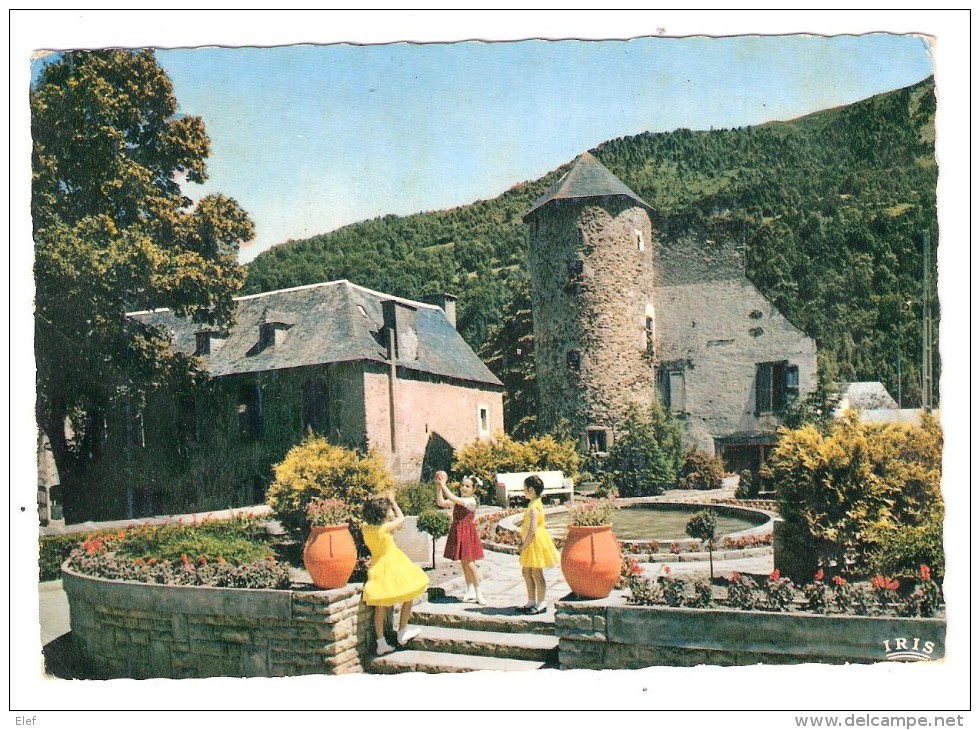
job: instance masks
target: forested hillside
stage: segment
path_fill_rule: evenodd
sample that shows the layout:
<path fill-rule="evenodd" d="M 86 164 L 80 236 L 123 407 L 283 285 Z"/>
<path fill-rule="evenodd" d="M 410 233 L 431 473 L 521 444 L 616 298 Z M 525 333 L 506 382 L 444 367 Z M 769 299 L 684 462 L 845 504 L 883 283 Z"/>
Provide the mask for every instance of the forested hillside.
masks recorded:
<path fill-rule="evenodd" d="M 937 168 L 934 155 L 935 88 L 931 77 L 914 86 L 790 121 L 730 130 L 648 133 L 609 141 L 590 151 L 657 210 L 653 224 L 658 237 L 690 235 L 745 244 L 746 275 L 795 323 L 816 339 L 833 376 L 841 380 L 880 380 L 897 396 L 899 357 L 901 361 L 903 405 L 918 406 L 921 359 L 923 234 L 929 237 L 935 274 Z M 525 230 L 520 215 L 564 171 L 564 167 L 539 180 L 518 185 L 494 199 L 449 210 L 374 219 L 301 241 L 290 241 L 260 255 L 248 267 L 246 294 L 340 278 L 393 294 L 416 298 L 439 289 L 459 294 L 459 328 L 469 342 L 525 401 L 533 396 L 527 359 L 529 350 L 525 288 Z M 511 402 L 507 422 L 514 424 L 527 412 Z M 934 397 L 938 397 L 938 352 Z"/>

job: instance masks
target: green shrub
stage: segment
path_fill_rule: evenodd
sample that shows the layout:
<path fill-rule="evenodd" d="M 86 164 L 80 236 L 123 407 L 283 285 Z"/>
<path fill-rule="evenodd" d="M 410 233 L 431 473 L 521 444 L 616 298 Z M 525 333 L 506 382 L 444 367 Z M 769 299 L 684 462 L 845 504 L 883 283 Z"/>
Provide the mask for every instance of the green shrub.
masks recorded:
<path fill-rule="evenodd" d="M 873 560 L 886 575 L 909 569 L 914 573 L 920 562 L 942 567 L 941 528 L 934 516 L 942 512 L 940 485 L 942 441 L 938 420 L 925 414 L 920 425 L 864 423 L 853 413 L 831 424 L 825 435 L 811 425 L 795 430 L 781 430 L 779 440 L 766 465 L 767 477 L 776 488 L 780 514 L 794 534 L 795 548 L 812 561 L 808 573 L 821 565 L 834 565 L 857 574 L 867 574 Z"/>
<path fill-rule="evenodd" d="M 906 526 L 889 528 L 875 527 L 869 533 L 875 545 L 870 556 L 870 569 L 878 574 L 906 577 L 917 575 L 921 565 L 929 566 L 937 578 L 941 580 L 944 574 L 942 510 L 935 510 L 920 524 L 913 527 Z"/>
<path fill-rule="evenodd" d="M 412 482 L 397 486 L 395 494 L 396 501 L 405 515 L 420 515 L 427 510 L 437 509 L 438 506 L 435 499 L 435 485 L 431 483 Z"/>
<path fill-rule="evenodd" d="M 435 568 L 435 544 L 438 539 L 448 534 L 451 522 L 450 516 L 447 512 L 437 509 L 429 509 L 421 513 L 417 519 L 417 528 L 421 531 L 427 533 L 433 537 L 433 544 L 432 567 Z"/>
<path fill-rule="evenodd" d="M 724 465 L 720 457 L 692 447 L 686 450 L 683 455 L 681 467 L 678 472 L 678 487 L 686 489 L 708 490 L 720 488 L 725 474 Z"/>
<path fill-rule="evenodd" d="M 380 457 L 374 452 L 362 455 L 355 451 L 331 444 L 322 437 L 310 436 L 289 451 L 281 462 L 274 467 L 274 480 L 267 491 L 267 502 L 286 531 L 295 538 L 300 538 L 307 529 L 306 506 L 313 498 L 320 497 L 341 499 L 349 504 L 356 518 L 360 516 L 364 502 L 370 497 L 392 487 L 392 479 Z"/>
<path fill-rule="evenodd" d="M 61 578 L 60 567 L 74 549 L 88 536 L 93 533 L 71 533 L 71 534 L 41 537 L 39 541 L 39 581 L 46 581 L 57 580 Z"/>
<path fill-rule="evenodd" d="M 736 499 L 749 499 L 758 495 L 758 489 L 752 471 L 748 469 L 744 469 L 739 474 L 739 482 L 734 495 Z"/>
<path fill-rule="evenodd" d="M 654 403 L 649 412 L 643 413 L 635 406 L 630 406 L 619 428 L 604 465 L 619 496 L 628 497 L 655 495 L 674 485 L 680 464 L 681 444 L 680 428 L 665 414 L 659 403 Z"/>

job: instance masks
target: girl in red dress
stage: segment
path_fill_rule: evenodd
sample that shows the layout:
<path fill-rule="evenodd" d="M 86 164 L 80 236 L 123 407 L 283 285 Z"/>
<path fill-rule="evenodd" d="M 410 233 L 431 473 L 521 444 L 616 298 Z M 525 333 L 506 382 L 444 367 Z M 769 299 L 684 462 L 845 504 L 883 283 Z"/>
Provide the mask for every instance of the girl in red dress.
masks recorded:
<path fill-rule="evenodd" d="M 460 561 L 467 586 L 463 601 L 475 601 L 481 605 L 486 605 L 480 589 L 480 578 L 475 561 L 483 558 L 482 546 L 474 520 L 474 515 L 478 505 L 476 491 L 480 484 L 478 477 L 470 476 L 463 478 L 460 487 L 460 496 L 456 496 L 448 489 L 446 472 L 440 471 L 435 474 L 436 492 L 436 501 L 440 507 L 453 507 L 452 520 L 446 543 L 444 558 Z"/>

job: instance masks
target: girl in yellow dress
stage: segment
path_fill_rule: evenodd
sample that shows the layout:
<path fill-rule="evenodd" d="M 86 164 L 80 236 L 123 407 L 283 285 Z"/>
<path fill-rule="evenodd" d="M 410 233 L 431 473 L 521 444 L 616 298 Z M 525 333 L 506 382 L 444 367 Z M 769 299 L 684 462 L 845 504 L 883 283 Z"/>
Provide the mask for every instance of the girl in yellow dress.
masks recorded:
<path fill-rule="evenodd" d="M 545 485 L 538 475 L 531 475 L 524 480 L 524 493 L 529 503 L 522 521 L 522 540 L 519 560 L 526 586 L 528 601 L 526 605 L 518 609 L 521 613 L 536 615 L 545 613 L 547 609 L 545 601 L 546 584 L 543 569 L 557 565 L 560 560 L 560 556 L 544 524 L 544 510 L 541 497 Z"/>
<path fill-rule="evenodd" d="M 363 598 L 366 604 L 374 607 L 374 625 L 377 642 L 377 655 L 386 654 L 394 650 L 384 638 L 384 622 L 389 609 L 400 603 L 401 607 L 396 643 L 401 646 L 419 634 L 419 629 L 408 627 L 413 601 L 425 591 L 428 585 L 428 577 L 395 544 L 391 533 L 402 525 L 404 517 L 390 489 L 384 496 L 370 499 L 364 506 L 362 532 L 365 543 L 371 554 L 371 561 L 366 582 L 363 589 Z"/>

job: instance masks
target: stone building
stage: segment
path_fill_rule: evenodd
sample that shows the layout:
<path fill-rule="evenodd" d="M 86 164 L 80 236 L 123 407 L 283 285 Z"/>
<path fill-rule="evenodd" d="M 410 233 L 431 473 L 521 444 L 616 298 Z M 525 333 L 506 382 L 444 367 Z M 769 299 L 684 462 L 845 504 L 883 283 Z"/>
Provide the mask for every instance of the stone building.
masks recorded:
<path fill-rule="evenodd" d="M 503 429 L 502 386 L 455 330 L 455 297 L 440 294 L 426 303 L 389 296 L 343 281 L 336 281 L 237 298 L 236 323 L 228 332 L 212 331 L 165 310 L 131 313 L 131 319 L 170 331 L 176 351 L 199 357 L 209 376 L 205 383 L 183 394 L 161 389 L 151 396 L 142 412 L 127 420 L 121 416 L 105 420 L 107 447 L 87 475 L 86 494 L 64 495 L 76 520 L 211 510 L 260 503 L 271 480 L 271 467 L 309 431 L 325 435 L 331 442 L 352 448 L 377 450 L 398 482 L 417 480 L 449 467 L 454 448 Z"/>
<path fill-rule="evenodd" d="M 647 408 L 655 398 L 681 422 L 686 443 L 722 456 L 730 470 L 757 469 L 768 447 L 774 443 L 781 409 L 813 387 L 816 368 L 816 342 L 788 321 L 745 277 L 740 252 L 734 245 L 692 240 L 656 241 L 651 222 L 652 208 L 587 152 L 575 160 L 569 172 L 524 215 L 529 228 L 529 258 L 540 405 L 538 419 L 545 429 L 565 420 L 588 448 L 601 454 L 611 446 L 617 426 L 630 402 Z"/>

